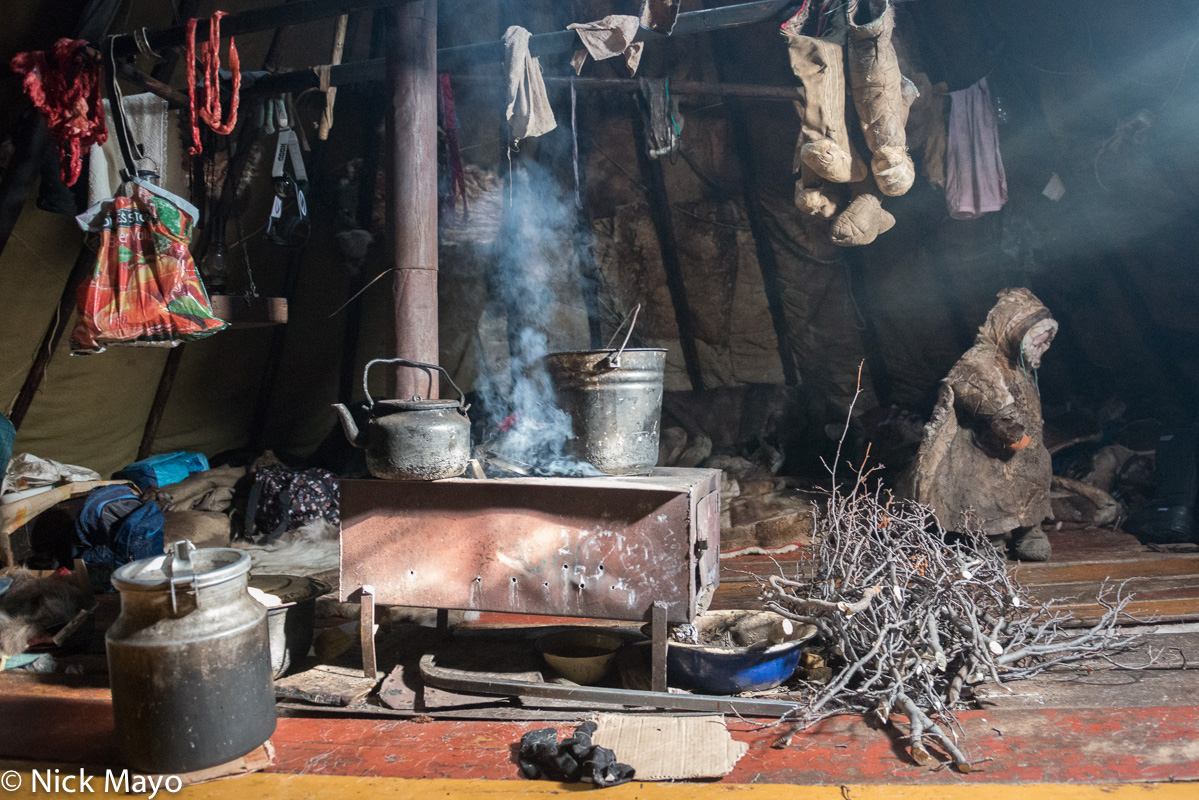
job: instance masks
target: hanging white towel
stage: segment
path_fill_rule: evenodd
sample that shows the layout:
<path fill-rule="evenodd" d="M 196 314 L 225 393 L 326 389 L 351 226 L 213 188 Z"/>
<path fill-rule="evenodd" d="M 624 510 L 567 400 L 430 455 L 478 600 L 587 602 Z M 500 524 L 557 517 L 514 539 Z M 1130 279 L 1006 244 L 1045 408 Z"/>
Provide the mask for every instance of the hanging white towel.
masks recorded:
<path fill-rule="evenodd" d="M 181 162 L 178 157 L 172 158 L 169 135 L 171 129 L 169 107 L 167 101 L 150 93 L 125 96 L 122 103 L 128 128 L 133 141 L 144 146 L 145 157 L 137 163 L 138 169 L 152 170 L 160 175 L 157 184 L 175 192 L 186 191 L 186 182 L 181 187 L 167 177 L 182 176 Z M 122 182 L 119 172 L 122 160 L 115 132 L 110 122 L 110 134 L 104 146 L 93 145 L 89 150 L 88 207 L 114 196 Z M 104 99 L 105 117 L 111 120 L 112 110 L 109 100 Z"/>
<path fill-rule="evenodd" d="M 556 121 L 546 92 L 539 60 L 530 55 L 528 43 L 530 32 L 519 26 L 511 26 L 502 37 L 505 47 L 505 68 L 508 78 L 508 101 L 506 113 L 512 139 L 517 142 L 525 138 L 539 136 L 556 128 Z"/>

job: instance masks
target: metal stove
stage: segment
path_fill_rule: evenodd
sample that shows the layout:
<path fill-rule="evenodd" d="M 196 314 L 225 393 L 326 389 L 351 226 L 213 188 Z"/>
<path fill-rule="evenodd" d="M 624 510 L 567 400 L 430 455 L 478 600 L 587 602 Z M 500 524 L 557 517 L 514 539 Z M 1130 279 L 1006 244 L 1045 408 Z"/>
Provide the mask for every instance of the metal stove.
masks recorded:
<path fill-rule="evenodd" d="M 663 659 L 665 624 L 690 622 L 706 607 L 719 583 L 720 471 L 708 469 L 657 468 L 646 477 L 450 479 L 430 482 L 346 480 L 341 483 L 341 520 L 340 599 L 363 601 L 363 646 L 373 651 L 373 637 L 368 640 L 375 602 L 381 604 L 621 620 L 652 620 L 661 633 Z M 373 672 L 373 656 L 364 665 Z"/>

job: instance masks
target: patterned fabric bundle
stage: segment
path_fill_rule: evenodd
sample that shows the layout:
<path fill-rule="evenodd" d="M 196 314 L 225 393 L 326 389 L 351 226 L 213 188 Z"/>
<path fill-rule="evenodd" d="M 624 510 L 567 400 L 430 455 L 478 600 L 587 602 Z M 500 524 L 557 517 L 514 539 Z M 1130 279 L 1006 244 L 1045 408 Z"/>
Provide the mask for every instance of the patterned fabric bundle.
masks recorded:
<path fill-rule="evenodd" d="M 191 204 L 147 182 L 137 179 L 125 183 L 114 198 L 101 202 L 76 218 L 86 231 L 100 234 L 96 265 L 91 279 L 81 286 L 78 297 L 79 320 L 70 340 L 73 353 L 99 353 L 108 345 L 170 346 L 208 336 L 226 327 L 226 323 L 215 317 L 188 247 L 198 210 Z"/>
<path fill-rule="evenodd" d="M 340 520 L 338 485 L 336 476 L 326 470 L 315 468 L 299 471 L 293 471 L 281 466 L 271 466 L 258 468 L 247 499 L 245 518 L 245 533 L 248 539 L 264 535 L 270 542 L 284 533 L 321 519 L 336 525 Z"/>

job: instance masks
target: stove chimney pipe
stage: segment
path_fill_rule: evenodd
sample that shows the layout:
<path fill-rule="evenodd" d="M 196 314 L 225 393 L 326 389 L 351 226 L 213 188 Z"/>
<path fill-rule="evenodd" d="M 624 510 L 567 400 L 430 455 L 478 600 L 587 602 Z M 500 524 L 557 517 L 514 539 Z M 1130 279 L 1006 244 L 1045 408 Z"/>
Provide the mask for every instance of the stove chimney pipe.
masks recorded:
<path fill-rule="evenodd" d="M 387 41 L 387 87 L 392 106 L 387 117 L 388 171 L 388 220 L 395 270 L 393 280 L 395 355 L 406 359 L 435 364 L 439 362 L 438 340 L 437 163 L 437 0 L 418 0 L 396 7 Z M 394 397 L 439 397 L 437 381 L 417 370 L 396 368 Z"/>

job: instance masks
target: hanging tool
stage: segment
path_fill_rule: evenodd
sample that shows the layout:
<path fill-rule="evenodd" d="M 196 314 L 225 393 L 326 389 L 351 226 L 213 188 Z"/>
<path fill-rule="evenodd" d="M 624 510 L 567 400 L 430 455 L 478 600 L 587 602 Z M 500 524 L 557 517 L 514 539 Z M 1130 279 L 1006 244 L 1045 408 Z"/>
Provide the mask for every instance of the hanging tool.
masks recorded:
<path fill-rule="evenodd" d="M 309 231 L 308 213 L 305 192 L 308 187 L 307 175 L 302 156 L 298 135 L 290 125 L 289 120 L 285 119 L 279 129 L 272 171 L 275 196 L 266 234 L 268 239 L 282 245 L 297 245 L 306 241 Z"/>

